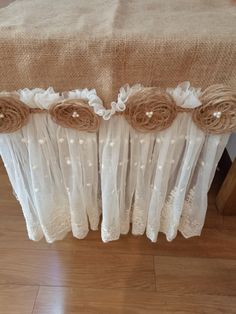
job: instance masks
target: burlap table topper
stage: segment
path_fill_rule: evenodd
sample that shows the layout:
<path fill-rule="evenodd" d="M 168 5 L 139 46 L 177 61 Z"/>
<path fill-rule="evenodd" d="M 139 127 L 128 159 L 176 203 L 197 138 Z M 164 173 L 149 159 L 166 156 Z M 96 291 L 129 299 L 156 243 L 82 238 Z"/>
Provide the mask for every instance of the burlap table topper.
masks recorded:
<path fill-rule="evenodd" d="M 167 240 L 173 240 L 179 230 L 185 238 L 200 235 L 204 223 L 207 206 L 207 194 L 220 158 L 230 135 L 236 128 L 236 7 L 233 1 L 223 0 L 208 1 L 202 0 L 146 0 L 119 1 L 53 0 L 5 0 L 0 5 L 0 119 L 0 153 L 15 193 L 21 205 L 30 239 L 37 241 L 44 237 L 49 242 L 63 239 L 68 232 L 80 239 L 85 237 L 89 231 L 98 229 L 101 220 L 101 237 L 104 242 L 118 239 L 121 234 L 127 234 L 131 228 L 134 235 L 146 234 L 151 241 L 157 241 L 159 231 L 165 233 Z"/>

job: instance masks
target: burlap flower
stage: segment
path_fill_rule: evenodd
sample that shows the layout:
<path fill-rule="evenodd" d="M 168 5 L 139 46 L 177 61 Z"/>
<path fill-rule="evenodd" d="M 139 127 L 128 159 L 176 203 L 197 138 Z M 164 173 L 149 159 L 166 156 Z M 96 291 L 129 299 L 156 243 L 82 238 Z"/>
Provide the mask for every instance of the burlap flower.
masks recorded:
<path fill-rule="evenodd" d="M 202 105 L 194 109 L 193 114 L 193 120 L 200 129 L 207 133 L 217 134 L 228 133 L 236 130 L 236 93 L 230 88 L 223 85 L 212 85 L 206 89 L 203 93 L 200 98 Z"/>
<path fill-rule="evenodd" d="M 177 114 L 176 106 L 171 96 L 157 88 L 152 87 L 150 88 L 144 88 L 138 91 L 129 97 L 126 102 L 126 110 L 124 111 L 124 115 L 127 120 L 132 127 L 141 132 L 146 132 L 159 131 L 163 130 L 167 128 L 171 125 L 175 118 Z"/>
<path fill-rule="evenodd" d="M 99 128 L 100 120 L 99 118 L 85 101 L 81 99 L 73 99 L 71 100 L 67 100 L 56 104 L 50 109 L 50 113 L 53 120 L 58 124 L 64 127 L 68 128 L 72 128 L 76 129 L 80 131 L 92 132 L 96 132 Z"/>
<path fill-rule="evenodd" d="M 9 133 L 14 132 L 21 128 L 27 123 L 30 112 L 29 108 L 22 102 L 19 100 L 15 98 L 6 96 L 7 97 L 0 97 L 0 133 Z"/>

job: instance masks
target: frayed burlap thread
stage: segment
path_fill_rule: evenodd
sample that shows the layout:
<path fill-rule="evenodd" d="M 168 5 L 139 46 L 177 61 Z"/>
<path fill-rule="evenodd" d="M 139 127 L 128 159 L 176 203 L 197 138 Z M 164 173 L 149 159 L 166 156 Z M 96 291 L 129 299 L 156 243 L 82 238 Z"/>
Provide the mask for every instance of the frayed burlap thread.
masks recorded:
<path fill-rule="evenodd" d="M 100 118 L 95 114 L 93 110 L 88 103 L 81 99 L 68 100 L 55 104 L 49 111 L 53 121 L 62 126 L 66 128 L 72 128 L 80 131 L 91 132 L 97 132 L 100 124 Z"/>
<path fill-rule="evenodd" d="M 35 113 L 33 114 L 38 113 L 46 113 L 49 111 L 47 109 L 35 108 L 30 108 L 30 113 Z"/>
<path fill-rule="evenodd" d="M 24 103 L 19 100 L 14 98 L 15 97 L 1 97 L 0 100 L 0 133 L 11 133 L 16 131 L 20 129 L 28 122 L 28 118 L 30 113 L 30 109 Z"/>

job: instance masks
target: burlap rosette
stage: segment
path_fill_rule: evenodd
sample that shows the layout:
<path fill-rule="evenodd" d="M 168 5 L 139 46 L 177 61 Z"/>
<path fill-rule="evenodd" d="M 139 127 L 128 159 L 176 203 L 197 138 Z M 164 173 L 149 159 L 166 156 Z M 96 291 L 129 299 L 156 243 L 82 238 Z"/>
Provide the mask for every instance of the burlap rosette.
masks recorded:
<path fill-rule="evenodd" d="M 165 92 L 160 90 L 159 88 L 152 87 L 150 88 L 144 88 L 138 91 L 129 97 L 126 102 L 126 110 L 124 111 L 124 115 L 130 125 L 135 129 L 141 132 L 146 132 L 159 131 L 163 130 L 167 128 L 171 125 L 175 118 L 177 114 L 176 106 L 171 96 Z"/>
<path fill-rule="evenodd" d="M 58 124 L 64 127 L 68 128 L 72 128 L 80 131 L 91 132 L 95 132 L 98 130 L 100 123 L 100 118 L 96 115 L 91 107 L 84 100 L 80 99 L 71 99 L 73 100 L 68 100 L 58 103 L 52 107 L 49 111 L 53 120 Z"/>
<path fill-rule="evenodd" d="M 213 134 L 219 134 L 228 133 L 236 130 L 236 93 L 229 87 L 222 85 L 212 85 L 205 90 L 202 94 L 200 98 L 202 105 L 194 109 L 192 117 L 197 126 L 205 132 Z"/>
<path fill-rule="evenodd" d="M 13 97 L 9 97 L 5 96 L 7 97 L 0 97 L 0 133 L 11 133 L 16 131 L 21 128 L 27 123 L 30 112 L 30 109 L 24 103 L 17 99 Z"/>

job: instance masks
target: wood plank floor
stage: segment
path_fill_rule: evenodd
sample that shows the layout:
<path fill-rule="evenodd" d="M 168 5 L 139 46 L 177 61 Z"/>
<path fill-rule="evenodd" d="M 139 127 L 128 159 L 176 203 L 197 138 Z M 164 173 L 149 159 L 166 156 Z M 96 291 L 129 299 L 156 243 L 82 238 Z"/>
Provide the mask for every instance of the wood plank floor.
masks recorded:
<path fill-rule="evenodd" d="M 236 313 L 236 217 L 223 217 L 217 214 L 215 203 L 215 197 L 218 184 L 216 179 L 209 195 L 209 206 L 205 226 L 201 237 L 185 239 L 180 235 L 171 243 L 167 242 L 164 236 L 160 235 L 156 244 L 151 243 L 146 237 L 122 236 L 120 240 L 110 243 L 102 243 L 99 232 L 91 232 L 85 240 L 76 240 L 69 234 L 65 240 L 51 244 L 41 241 L 37 243 L 28 240 L 23 217 L 19 205 L 14 197 L 4 169 L 0 164 L 0 314 L 66 314 L 89 313 L 191 313 Z"/>

